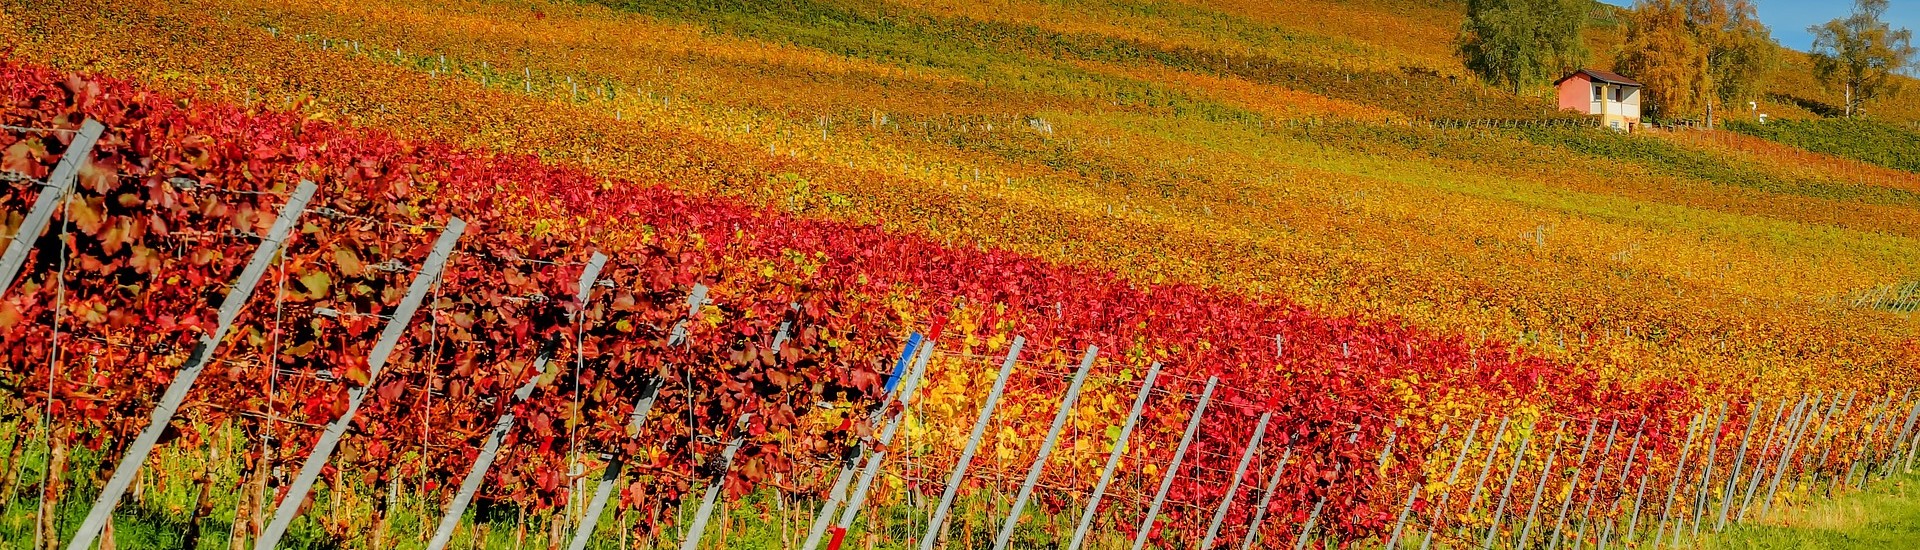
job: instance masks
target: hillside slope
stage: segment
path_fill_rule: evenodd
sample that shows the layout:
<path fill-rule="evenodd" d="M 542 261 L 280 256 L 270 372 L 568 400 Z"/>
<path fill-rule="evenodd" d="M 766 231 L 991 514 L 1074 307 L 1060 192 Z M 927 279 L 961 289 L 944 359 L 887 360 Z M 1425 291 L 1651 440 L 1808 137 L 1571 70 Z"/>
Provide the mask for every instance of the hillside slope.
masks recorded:
<path fill-rule="evenodd" d="M 85 0 L 66 8 L 10 0 L 5 31 L 18 56 L 58 66 L 136 75 L 176 88 L 501 151 L 526 152 L 603 175 L 773 205 L 805 216 L 857 222 L 1113 272 L 1140 282 L 1183 281 L 1249 296 L 1293 300 L 1325 313 L 1398 318 L 1433 330 L 1515 343 L 1605 372 L 1612 381 L 1695 375 L 1726 381 L 1768 380 L 1769 392 L 1836 381 L 1814 374 L 1904 373 L 1913 334 L 1911 283 L 1920 278 L 1920 180 L 1911 173 L 1769 142 L 1713 133 L 1607 135 L 1545 110 L 1544 98 L 1517 97 L 1474 83 L 1447 54 L 1458 10 L 1399 2 L 1098 2 L 1064 7 L 1049 3 L 844 0 L 559 3 L 542 1 L 288 0 L 266 3 L 214 0 L 145 4 Z M 1618 29 L 1594 29 L 1597 46 Z"/>

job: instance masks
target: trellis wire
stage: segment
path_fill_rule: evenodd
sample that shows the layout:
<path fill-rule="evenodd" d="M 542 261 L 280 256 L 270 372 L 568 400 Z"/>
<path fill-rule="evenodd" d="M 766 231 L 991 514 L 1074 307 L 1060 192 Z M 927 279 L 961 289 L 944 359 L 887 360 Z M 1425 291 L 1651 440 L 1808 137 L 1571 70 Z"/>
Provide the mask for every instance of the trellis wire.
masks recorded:
<path fill-rule="evenodd" d="M 34 127 L 0 124 L 0 129 L 19 132 L 40 132 L 63 133 L 72 133 L 78 130 L 58 128 L 52 128 Z"/>

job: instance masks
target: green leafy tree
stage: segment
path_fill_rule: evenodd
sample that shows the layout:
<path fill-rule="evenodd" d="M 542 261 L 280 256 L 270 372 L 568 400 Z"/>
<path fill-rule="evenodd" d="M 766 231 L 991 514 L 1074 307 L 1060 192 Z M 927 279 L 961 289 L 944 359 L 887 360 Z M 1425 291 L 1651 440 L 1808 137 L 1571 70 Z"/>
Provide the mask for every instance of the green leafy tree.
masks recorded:
<path fill-rule="evenodd" d="M 1740 105 L 1758 98 L 1778 65 L 1781 48 L 1772 38 L 1770 29 L 1756 18 L 1754 2 L 1747 0 L 1694 0 L 1691 11 L 1695 31 L 1705 49 L 1709 91 L 1705 93 L 1708 122 L 1712 123 L 1717 105 Z"/>
<path fill-rule="evenodd" d="M 1458 53 L 1467 67 L 1491 85 L 1506 87 L 1518 95 L 1528 86 L 1541 84 L 1583 63 L 1588 53 L 1581 41 L 1581 31 L 1585 27 L 1590 3 L 1585 0 L 1469 0 L 1466 19 L 1456 43 Z"/>
<path fill-rule="evenodd" d="M 1808 31 L 1814 35 L 1813 56 L 1815 77 L 1822 82 L 1842 89 L 1846 116 L 1850 118 L 1861 112 L 1867 101 L 1882 97 L 1897 96 L 1904 82 L 1899 72 L 1913 65 L 1916 49 L 1911 43 L 1912 33 L 1910 29 L 1893 29 L 1880 18 L 1888 6 L 1888 0 L 1857 0 L 1854 11 L 1849 17 L 1810 27 Z"/>

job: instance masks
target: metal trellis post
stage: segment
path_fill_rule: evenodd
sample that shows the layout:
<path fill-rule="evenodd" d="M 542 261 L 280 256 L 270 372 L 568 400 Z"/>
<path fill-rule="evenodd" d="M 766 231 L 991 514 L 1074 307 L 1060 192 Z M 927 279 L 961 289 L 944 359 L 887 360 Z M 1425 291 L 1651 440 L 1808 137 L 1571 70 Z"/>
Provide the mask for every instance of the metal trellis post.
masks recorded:
<path fill-rule="evenodd" d="M 1214 514 L 1200 548 L 1212 548 L 1220 527 L 1223 523 L 1248 468 L 1257 452 L 1272 416 L 1270 411 L 1261 415 L 1252 438 L 1248 443 L 1230 484 Z"/>
<path fill-rule="evenodd" d="M 47 179 L 33 206 L 12 237 L 4 252 L 0 254 L 0 298 L 9 292 L 35 243 L 75 182 L 79 172 L 90 159 L 92 150 L 104 129 L 103 124 L 91 119 L 86 119 Z"/>
<path fill-rule="evenodd" d="M 583 550 L 597 528 L 597 524 L 611 496 L 613 489 L 624 474 L 625 460 L 615 457 L 606 467 L 598 481 L 586 511 L 577 527 L 569 545 L 569 550 Z M 640 382 L 639 394 L 629 418 L 628 431 L 632 436 L 638 436 L 657 399 L 663 381 L 655 379 L 647 379 Z M 688 334 L 686 326 L 706 303 L 707 287 L 696 283 L 689 293 L 687 314 L 672 330 L 668 342 L 669 347 L 685 344 Z"/>
<path fill-rule="evenodd" d="M 994 549 L 999 550 L 1006 548 L 1022 515 L 1023 509 L 1040 477 L 1055 446 L 1058 436 L 1072 416 L 1081 390 L 1094 362 L 1097 357 L 1098 347 L 1089 345 L 1054 418 L 1047 435 L 1043 441 L 1033 462 L 996 539 Z"/>
<path fill-rule="evenodd" d="M 1627 457 L 1623 465 L 1616 483 L 1621 486 L 1623 491 L 1627 485 L 1630 475 L 1641 445 L 1646 419 L 1642 418 L 1640 424 L 1637 428 Z M 1601 550 L 1605 550 L 1607 543 L 1610 539 L 1613 529 L 1617 523 L 1617 518 L 1612 517 L 1619 509 L 1620 503 L 1624 498 L 1624 494 L 1614 499 L 1609 506 L 1609 518 L 1598 539 L 1597 547 Z M 1637 502 L 1633 511 L 1637 514 Z"/>
<path fill-rule="evenodd" d="M 923 379 L 936 346 L 931 341 L 922 346 L 917 358 L 900 385 L 897 401 L 904 406 L 900 412 L 890 417 L 877 441 L 880 447 L 868 454 L 863 468 L 853 490 L 848 495 L 848 501 L 835 526 L 842 534 L 852 526 L 862 508 L 887 454 L 885 446 L 890 445 L 906 415 L 905 405 L 912 401 L 918 386 Z"/>
<path fill-rule="evenodd" d="M 170 383 L 152 412 L 148 426 L 132 442 L 68 546 L 69 550 L 87 550 L 105 527 L 113 511 L 143 465 L 208 363 L 214 358 L 237 317 L 251 297 L 257 285 L 278 254 L 317 188 L 313 182 L 302 180 L 288 199 L 266 236 L 243 269 L 239 278 L 223 300 L 217 314 L 217 327 L 212 333 L 204 336 Z M 100 125 L 93 123 L 91 132 L 97 137 Z"/>
<path fill-rule="evenodd" d="M 1482 546 L 1483 550 L 1490 550 L 1499 532 L 1501 521 L 1519 473 L 1521 464 L 1530 445 L 1532 435 L 1530 431 L 1523 438 L 1515 452 L 1500 498 L 1491 519 L 1492 523 L 1488 530 Z"/>
<path fill-rule="evenodd" d="M 345 435 L 366 395 L 370 391 L 427 292 L 438 278 L 458 240 L 465 231 L 465 221 L 451 217 L 370 354 L 368 361 L 368 384 L 349 390 L 347 410 L 337 419 L 329 424 L 306 459 L 298 475 L 277 507 L 271 523 L 264 529 L 256 543 L 255 550 L 270 550 L 276 547 L 288 526 L 299 513 L 300 507 L 340 441 Z"/>
<path fill-rule="evenodd" d="M 719 498 L 723 494 L 731 464 L 738 451 L 744 444 L 745 436 L 734 438 L 718 458 L 720 465 L 717 469 L 718 476 L 707 489 L 691 525 L 687 529 L 688 533 L 681 546 L 681 550 L 697 550 L 701 539 L 712 512 Z M 737 429 L 744 430 L 752 415 L 748 413 L 739 419 Z"/>
<path fill-rule="evenodd" d="M 505 412 L 497 417 L 494 428 L 490 432 L 474 462 L 444 514 L 428 544 L 428 550 L 443 550 L 450 540 L 473 497 L 484 480 L 486 473 L 496 458 L 505 436 L 513 429 L 516 419 L 512 412 Z M 595 252 L 583 270 L 576 293 L 576 303 L 584 303 L 607 258 L 605 255 Z M 528 398 L 536 386 L 536 381 L 551 358 L 550 354 L 542 353 L 534 361 L 534 376 L 512 394 L 512 401 L 518 402 Z"/>
<path fill-rule="evenodd" d="M 1760 414 L 1761 408 L 1760 403 L 1752 404 L 1749 420 L 1742 433 L 1741 444 L 1737 453 L 1733 468 L 1729 474 L 1722 492 L 1723 495 L 1714 530 L 1716 532 L 1723 530 L 1728 520 L 1738 483 L 1749 450 L 1750 438 L 1758 422 L 1761 418 Z"/>
<path fill-rule="evenodd" d="M 1525 546 L 1535 523 L 1535 518 L 1544 495 L 1544 490 L 1558 456 L 1567 421 L 1563 420 L 1555 427 L 1555 438 L 1550 446 L 1534 491 L 1522 530 L 1517 534 L 1515 546 L 1520 548 Z"/>
<path fill-rule="evenodd" d="M 967 471 L 984 438 L 985 433 L 1025 342 L 1023 337 L 1016 336 L 1012 342 L 996 379 L 973 427 L 968 440 L 950 476 L 942 497 L 930 520 L 927 532 L 921 543 L 921 550 L 931 550 L 937 543 L 939 536 L 944 530 L 944 523 Z M 1146 384 L 1150 387 L 1153 376 L 1157 374 L 1159 366 L 1156 362 Z"/>
<path fill-rule="evenodd" d="M 1552 533 L 1548 547 L 1552 549 L 1557 548 L 1562 539 L 1566 522 L 1566 517 L 1571 507 L 1571 502 L 1579 487 L 1579 483 L 1585 472 L 1585 460 L 1591 450 L 1591 445 L 1597 433 L 1598 417 L 1590 420 L 1589 429 L 1583 439 L 1580 453 L 1574 465 L 1574 474 L 1569 480 L 1567 494 L 1563 497 Z"/>
<path fill-rule="evenodd" d="M 1257 505 L 1255 514 L 1249 524 L 1248 532 L 1239 550 L 1250 550 L 1258 538 L 1259 532 L 1274 493 L 1291 456 L 1291 444 L 1283 450 L 1283 455 L 1276 466 L 1265 487 L 1262 498 Z"/>
<path fill-rule="evenodd" d="M 1481 424 L 1482 419 L 1476 418 L 1465 439 L 1443 484 L 1450 488 L 1463 468 L 1473 446 L 1477 430 Z M 1433 509 L 1432 520 L 1420 546 L 1421 550 L 1428 550 L 1433 540 L 1435 532 L 1440 529 L 1440 523 L 1444 520 L 1445 510 L 1453 492 L 1449 491 L 1442 494 L 1440 502 Z M 1394 547 L 1390 543 L 1389 548 Z"/>
<path fill-rule="evenodd" d="M 1606 471 L 1605 467 L 1606 459 L 1609 455 L 1618 433 L 1619 422 L 1616 418 L 1612 423 L 1601 450 L 1596 460 L 1594 474 L 1588 489 L 1588 498 L 1582 509 L 1580 523 L 1576 530 L 1572 546 L 1573 550 L 1579 550 L 1584 543 L 1587 529 L 1592 522 L 1593 507 Z"/>
<path fill-rule="evenodd" d="M 1141 527 L 1137 532 L 1132 546 L 1132 550 L 1143 550 L 1159 511 L 1164 503 L 1192 441 L 1196 437 L 1204 414 L 1218 381 L 1218 377 L 1210 377 L 1192 415 L 1160 486 L 1142 521 Z"/>
<path fill-rule="evenodd" d="M 832 525 L 839 505 L 845 500 L 850 485 L 860 470 L 857 456 L 842 467 L 822 504 L 814 522 L 801 548 L 805 550 L 814 550 Z M 898 373 L 909 367 L 922 341 L 921 334 L 913 333 L 909 338 L 895 367 L 894 372 Z M 875 415 L 884 414 L 887 405 L 883 406 Z"/>
<path fill-rule="evenodd" d="M 1323 495 L 1316 502 L 1311 510 L 1307 521 L 1302 527 L 1295 541 L 1294 550 L 1303 550 L 1312 536 L 1313 531 L 1328 499 L 1327 495 Z M 1347 442 L 1350 445 L 1356 442 L 1359 434 L 1357 430 L 1348 437 Z M 1385 455 L 1391 448 L 1387 446 L 1383 446 L 1380 461 L 1384 462 Z M 1336 477 L 1340 475 L 1343 465 L 1336 465 L 1335 472 Z"/>
<path fill-rule="evenodd" d="M 1772 446 L 1775 434 L 1781 434 L 1784 443 L 1784 434 L 1779 431 L 1786 409 L 1786 402 L 1784 398 L 1779 405 L 1773 420 L 1758 452 L 1759 456 L 1754 459 L 1755 466 L 1749 473 L 1749 480 L 1738 510 L 1732 521 L 1739 522 L 1744 521 L 1759 484 L 1767 472 L 1767 450 Z M 1805 406 L 1805 398 L 1803 395 L 1798 401 L 1792 414 L 1787 421 L 1789 426 L 1796 420 L 1801 408 Z"/>
<path fill-rule="evenodd" d="M 1653 542 L 1653 546 L 1657 547 L 1664 537 L 1666 525 L 1671 516 L 1672 501 L 1677 496 L 1679 488 L 1685 476 L 1684 474 L 1695 438 L 1700 432 L 1704 431 L 1707 420 L 1707 412 L 1703 411 L 1690 420 L 1688 434 L 1679 459 L 1675 464 L 1675 470 L 1670 482 L 1669 492 L 1662 502 L 1662 511 Z"/>
<path fill-rule="evenodd" d="M 1800 418 L 1793 426 L 1785 440 L 1781 458 L 1770 482 L 1766 499 L 1762 501 L 1759 515 L 1764 518 L 1770 511 L 1772 502 L 1783 479 L 1792 467 L 1794 455 L 1798 450 L 1806 430 L 1813 422 L 1824 396 L 1816 395 L 1812 404 L 1800 412 Z"/>
<path fill-rule="evenodd" d="M 1130 435 L 1137 424 L 1161 369 L 1161 363 L 1155 362 L 1151 366 L 1145 378 L 1106 462 L 1102 474 L 1089 498 L 1072 538 L 1065 550 L 1077 550 L 1083 543 L 1095 517 L 1100 503 L 1126 450 Z M 930 531 L 929 542 L 923 542 L 921 550 L 932 550 Z M 980 424 L 976 424 L 976 436 L 984 427 L 984 415 Z M 965 453 L 962 459 L 970 458 L 972 453 Z M 956 472 L 963 472 L 963 466 L 956 468 Z M 950 482 L 950 487 L 956 486 Z"/>
<path fill-rule="evenodd" d="M 1394 527 L 1384 548 L 1391 550 L 1396 550 L 1401 533 L 1411 512 L 1411 508 L 1417 498 L 1422 486 L 1416 478 L 1411 484 L 1408 495 L 1398 516 Z M 1436 436 L 1434 450 L 1438 450 L 1450 430 L 1451 425 L 1443 425 L 1441 430 Z M 1477 419 L 1473 424 L 1473 429 L 1476 431 L 1479 423 Z"/>

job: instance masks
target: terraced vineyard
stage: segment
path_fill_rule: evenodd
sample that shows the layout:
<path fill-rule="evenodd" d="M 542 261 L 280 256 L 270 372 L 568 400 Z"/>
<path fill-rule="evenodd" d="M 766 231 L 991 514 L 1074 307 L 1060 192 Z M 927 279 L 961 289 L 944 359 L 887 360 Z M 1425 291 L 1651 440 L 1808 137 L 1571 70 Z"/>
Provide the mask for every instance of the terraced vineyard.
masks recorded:
<path fill-rule="evenodd" d="M 1533 546 L 1679 543 L 1909 469 L 1915 452 L 1917 329 L 1920 111 L 1889 104 L 1872 123 L 1815 119 L 1802 96 L 1763 106 L 1786 121 L 1620 134 L 1473 80 L 1447 50 L 1459 10 L 1382 0 L 1266 3 L 829 1 L 770 4 L 407 0 L 36 4 L 0 3 L 0 171 L 9 249 L 0 262 L 0 404 L 4 547 L 390 548 L 1075 547 Z M 1595 25 L 1588 42 L 1602 52 L 1620 30 Z"/>

